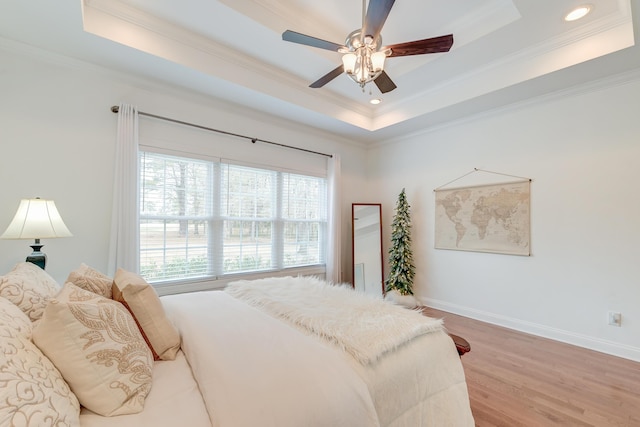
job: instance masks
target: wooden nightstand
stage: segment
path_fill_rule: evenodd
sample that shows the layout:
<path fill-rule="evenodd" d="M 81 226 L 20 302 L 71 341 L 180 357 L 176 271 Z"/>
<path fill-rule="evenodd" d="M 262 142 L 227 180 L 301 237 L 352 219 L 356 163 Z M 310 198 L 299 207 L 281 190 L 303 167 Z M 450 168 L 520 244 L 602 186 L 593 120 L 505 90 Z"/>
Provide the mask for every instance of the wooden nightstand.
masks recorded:
<path fill-rule="evenodd" d="M 460 357 L 464 356 L 463 355 L 471 350 L 470 344 L 463 338 L 459 336 L 452 334 L 448 333 L 453 340 L 455 344 Z"/>
<path fill-rule="evenodd" d="M 467 340 L 457 335 L 449 333 L 449 337 L 450 336 L 454 342 L 459 355 L 461 357 L 466 353 L 470 351 L 471 349 L 470 345 Z M 424 307 L 420 309 L 423 315 L 429 316 L 427 309 L 428 308 Z"/>

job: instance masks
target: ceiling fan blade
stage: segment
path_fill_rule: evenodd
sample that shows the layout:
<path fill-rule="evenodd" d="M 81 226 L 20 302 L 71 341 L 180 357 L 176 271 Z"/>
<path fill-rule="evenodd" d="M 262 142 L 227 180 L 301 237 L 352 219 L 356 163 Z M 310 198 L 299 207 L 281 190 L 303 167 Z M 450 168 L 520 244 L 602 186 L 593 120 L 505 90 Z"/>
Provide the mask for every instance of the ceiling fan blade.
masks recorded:
<path fill-rule="evenodd" d="M 392 7 L 395 1 L 396 0 L 370 0 L 367 10 L 363 25 L 362 34 L 365 36 L 370 36 L 375 40 L 377 39 Z"/>
<path fill-rule="evenodd" d="M 314 88 L 318 88 L 322 87 L 343 73 L 343 65 L 339 65 L 339 66 L 316 81 L 309 86 L 309 87 Z"/>
<path fill-rule="evenodd" d="M 309 46 L 333 51 L 337 51 L 342 48 L 344 48 L 344 46 L 300 33 L 289 30 L 286 30 L 282 35 L 283 40 L 291 42 Z"/>
<path fill-rule="evenodd" d="M 385 47 L 391 49 L 391 53 L 389 57 L 405 56 L 426 54 L 444 52 L 448 52 L 453 44 L 453 34 L 442 36 L 420 40 L 392 45 Z"/>
<path fill-rule="evenodd" d="M 386 93 L 391 91 L 397 88 L 395 84 L 390 78 L 385 71 L 381 71 L 383 72 L 373 81 L 382 93 Z"/>

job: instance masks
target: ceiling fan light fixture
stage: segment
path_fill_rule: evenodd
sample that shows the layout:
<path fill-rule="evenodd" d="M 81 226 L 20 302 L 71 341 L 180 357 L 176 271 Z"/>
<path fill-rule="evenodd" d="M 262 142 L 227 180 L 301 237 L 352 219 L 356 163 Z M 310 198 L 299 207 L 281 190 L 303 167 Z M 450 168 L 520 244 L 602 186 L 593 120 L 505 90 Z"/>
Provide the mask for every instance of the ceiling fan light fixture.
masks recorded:
<path fill-rule="evenodd" d="M 354 73 L 356 67 L 356 63 L 358 58 L 354 53 L 348 53 L 344 55 L 343 54 L 342 59 L 344 70 L 344 72 L 350 75 Z"/>
<path fill-rule="evenodd" d="M 398 88 L 384 69 L 386 58 L 444 52 L 448 52 L 453 44 L 453 34 L 401 43 L 383 47 L 382 42 L 381 31 L 395 0 L 368 0 L 362 0 L 362 27 L 353 31 L 346 37 L 344 45 L 335 43 L 289 30 L 282 33 L 282 39 L 286 41 L 336 52 L 342 54 L 342 64 L 309 85 L 312 88 L 321 88 L 343 73 L 347 75 L 361 87 L 364 93 L 366 84 L 373 81 L 381 93 L 386 93 Z"/>
<path fill-rule="evenodd" d="M 366 59 L 361 55 L 357 55 L 358 59 L 356 62 L 356 67 L 354 71 L 348 75 L 363 87 L 367 82 L 369 74 L 366 65 Z"/>
<path fill-rule="evenodd" d="M 385 52 L 379 52 L 381 51 L 371 54 L 371 62 L 372 68 L 374 72 L 379 72 L 383 71 L 386 58 L 386 56 Z"/>
<path fill-rule="evenodd" d="M 384 52 L 373 52 L 371 48 L 367 47 L 361 47 L 354 52 L 343 55 L 342 60 L 345 73 L 353 80 L 360 85 L 363 90 L 366 84 L 374 80 L 383 72 L 384 62 L 386 55 Z"/>
<path fill-rule="evenodd" d="M 340 53 L 344 53 L 342 57 L 344 72 L 364 90 L 366 84 L 376 79 L 384 70 L 384 66 L 385 60 L 388 54 L 388 49 L 381 50 L 382 39 L 379 35 L 375 40 L 370 36 L 362 36 L 362 29 L 356 29 L 348 35 L 345 41 L 345 46 L 346 50 L 339 50 Z"/>
<path fill-rule="evenodd" d="M 566 15 L 565 14 L 564 20 L 568 22 L 574 21 L 580 19 L 584 17 L 591 11 L 592 7 L 591 5 L 583 5 L 576 8 L 571 11 Z"/>

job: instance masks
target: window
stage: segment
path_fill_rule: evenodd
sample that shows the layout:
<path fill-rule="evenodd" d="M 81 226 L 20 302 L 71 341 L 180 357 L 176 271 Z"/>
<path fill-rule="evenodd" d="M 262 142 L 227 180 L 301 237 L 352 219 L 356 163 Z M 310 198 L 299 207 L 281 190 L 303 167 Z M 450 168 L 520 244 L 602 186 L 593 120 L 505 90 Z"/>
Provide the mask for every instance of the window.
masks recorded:
<path fill-rule="evenodd" d="M 247 273 L 324 264 L 327 217 L 327 184 L 325 178 L 293 173 L 281 170 L 251 167 L 229 163 L 173 156 L 149 152 L 140 152 L 140 272 L 150 282 L 222 276 L 226 274 Z"/>

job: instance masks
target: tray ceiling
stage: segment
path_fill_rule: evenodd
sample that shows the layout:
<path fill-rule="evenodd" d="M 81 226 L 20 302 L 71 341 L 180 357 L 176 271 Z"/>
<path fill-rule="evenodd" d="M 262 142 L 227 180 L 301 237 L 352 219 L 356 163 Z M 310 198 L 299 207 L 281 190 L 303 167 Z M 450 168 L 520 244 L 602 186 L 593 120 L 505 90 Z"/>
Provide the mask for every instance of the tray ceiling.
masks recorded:
<path fill-rule="evenodd" d="M 640 66 L 639 55 L 625 52 L 635 48 L 633 11 L 636 0 L 589 0 L 593 11 L 581 21 L 565 22 L 562 17 L 580 2 L 569 0 L 446 0 L 396 1 L 382 30 L 384 45 L 454 33 L 454 44 L 450 52 L 410 57 L 389 58 L 384 68 L 399 88 L 382 96 L 372 83 L 363 90 L 344 74 L 320 89 L 310 89 L 308 85 L 341 63 L 337 53 L 282 41 L 281 33 L 288 29 L 341 44 L 352 30 L 361 27 L 362 5 L 360 1 L 262 0 L 93 0 L 53 2 L 40 0 L 27 2 L 12 2 L 0 6 L 0 36 L 122 71 L 158 80 L 189 90 L 230 101 L 362 141 L 386 139 L 575 84 Z M 373 97 L 384 100 L 376 107 L 367 102 Z"/>

